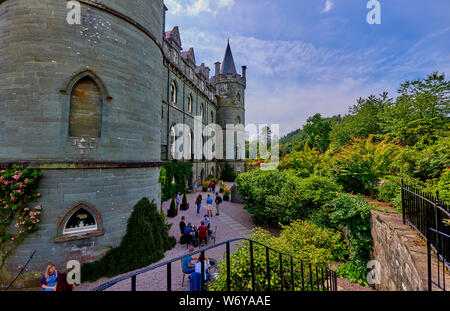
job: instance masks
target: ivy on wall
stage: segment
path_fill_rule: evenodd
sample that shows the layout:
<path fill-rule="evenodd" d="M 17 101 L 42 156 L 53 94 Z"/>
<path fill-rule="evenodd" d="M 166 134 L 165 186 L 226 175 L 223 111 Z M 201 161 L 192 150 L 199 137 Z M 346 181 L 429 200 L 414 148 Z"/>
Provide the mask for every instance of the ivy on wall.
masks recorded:
<path fill-rule="evenodd" d="M 186 191 L 188 182 L 192 175 L 193 164 L 188 162 L 166 162 L 161 169 L 160 177 L 160 181 L 162 190 L 162 201 L 166 201 L 174 197 L 177 192 L 183 193 Z"/>
<path fill-rule="evenodd" d="M 14 165 L 11 169 L 0 170 L 0 270 L 2 269 L 8 257 L 28 235 L 38 230 L 38 226 L 41 216 L 42 208 L 38 206 L 31 208 L 29 204 L 36 201 L 40 196 L 37 190 L 39 186 L 39 182 L 42 176 L 41 172 L 38 170 L 22 169 Z"/>

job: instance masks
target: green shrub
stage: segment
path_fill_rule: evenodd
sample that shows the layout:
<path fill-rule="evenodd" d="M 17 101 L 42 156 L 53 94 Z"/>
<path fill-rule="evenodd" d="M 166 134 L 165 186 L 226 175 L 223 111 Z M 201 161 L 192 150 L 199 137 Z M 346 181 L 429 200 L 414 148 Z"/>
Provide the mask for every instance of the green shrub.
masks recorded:
<path fill-rule="evenodd" d="M 345 246 L 340 242 L 341 238 L 340 234 L 331 230 L 320 228 L 307 222 L 300 221 L 296 221 L 288 226 L 283 226 L 279 237 L 274 237 L 268 232 L 262 229 L 255 229 L 252 235 L 251 239 L 273 249 L 292 256 L 300 260 L 294 260 L 294 279 L 296 282 L 296 290 L 301 290 L 301 265 L 300 259 L 304 261 L 304 268 L 308 268 L 308 263 L 321 267 L 326 267 L 330 262 L 341 259 L 345 253 Z M 231 290 L 236 291 L 246 291 L 251 290 L 252 285 L 251 280 L 250 259 L 249 252 L 249 242 L 246 241 L 239 244 L 236 251 L 231 254 Z M 255 282 L 256 286 L 256 290 L 261 291 L 267 289 L 267 279 L 266 252 L 265 247 L 258 245 L 254 243 Z M 281 280 L 279 270 L 280 263 L 278 253 L 270 251 L 269 256 L 270 260 L 271 282 L 271 289 L 275 291 L 281 290 Z M 220 272 L 217 282 L 213 284 L 212 291 L 227 291 L 227 273 L 226 260 L 220 263 Z M 311 284 L 316 282 L 316 276 L 313 274 L 313 283 L 311 281 L 308 273 L 304 273 L 304 278 L 306 290 L 311 290 Z M 290 268 L 286 268 L 284 274 L 284 284 L 290 283 L 291 277 L 291 272 Z M 290 267 L 290 259 L 287 255 L 282 257 L 284 267 Z"/>
<path fill-rule="evenodd" d="M 175 196 L 178 192 L 183 193 L 187 190 L 187 186 L 189 179 L 192 175 L 192 170 L 193 164 L 189 162 L 166 162 L 161 169 L 160 178 L 161 187 L 162 193 L 162 201 L 166 201 Z"/>
<path fill-rule="evenodd" d="M 339 186 L 330 178 L 314 175 L 307 178 L 301 178 L 297 176 L 295 172 L 290 170 L 284 171 L 269 171 L 255 170 L 239 175 L 236 180 L 236 184 L 240 192 L 248 203 L 246 208 L 252 216 L 256 224 L 263 224 L 276 225 L 279 223 L 286 224 L 296 219 L 308 219 L 312 212 L 327 202 L 336 197 L 337 192 L 341 190 Z"/>
<path fill-rule="evenodd" d="M 109 250 L 104 257 L 97 261 L 84 264 L 81 269 L 83 282 L 95 281 L 102 277 L 111 277 L 145 267 L 162 259 L 166 251 L 172 249 L 176 244 L 176 238 L 168 236 L 169 227 L 165 221 L 165 217 L 158 212 L 155 202 L 150 203 L 148 199 L 144 198 L 137 203 L 128 221 L 126 234 L 123 238 L 120 246 Z"/>
<path fill-rule="evenodd" d="M 394 160 L 400 155 L 401 149 L 398 145 L 390 142 L 386 139 L 378 143 L 374 142 L 373 135 L 366 139 L 354 139 L 352 144 L 345 146 L 336 154 L 332 157 L 332 165 L 338 181 L 344 186 L 345 190 L 360 193 L 367 193 L 374 194 L 375 187 L 377 186 L 382 176 L 388 174 Z"/>
<path fill-rule="evenodd" d="M 221 175 L 220 179 L 226 182 L 234 182 L 237 175 L 234 169 L 231 165 L 227 164 L 225 164 L 224 168 Z"/>
<path fill-rule="evenodd" d="M 355 282 L 366 286 L 368 285 L 366 280 L 367 272 L 366 266 L 370 259 L 370 253 L 372 249 L 372 241 L 370 223 L 370 204 L 361 197 L 356 197 L 346 194 L 341 194 L 327 206 L 331 212 L 330 217 L 330 226 L 341 230 L 345 232 L 349 247 L 349 262 L 338 269 L 338 273 L 343 277 L 354 283 Z"/>
<path fill-rule="evenodd" d="M 314 173 L 314 168 L 320 164 L 321 160 L 320 153 L 318 150 L 310 148 L 306 143 L 302 151 L 294 152 L 285 156 L 285 157 L 280 164 L 279 169 L 283 170 L 288 169 L 295 169 L 299 177 L 307 177 Z"/>
<path fill-rule="evenodd" d="M 386 202 L 390 202 L 393 207 L 400 209 L 401 207 L 401 197 L 402 177 L 396 176 L 389 176 L 382 179 L 384 179 L 380 186 L 377 189 L 377 193 L 376 198 L 380 201 Z M 410 177 L 404 177 L 403 180 L 404 184 L 410 186 L 417 188 L 423 188 L 424 184 L 420 180 Z"/>
<path fill-rule="evenodd" d="M 439 199 L 440 201 L 445 203 L 450 206 L 450 169 L 449 167 L 441 176 L 441 178 L 438 183 L 439 195 Z"/>

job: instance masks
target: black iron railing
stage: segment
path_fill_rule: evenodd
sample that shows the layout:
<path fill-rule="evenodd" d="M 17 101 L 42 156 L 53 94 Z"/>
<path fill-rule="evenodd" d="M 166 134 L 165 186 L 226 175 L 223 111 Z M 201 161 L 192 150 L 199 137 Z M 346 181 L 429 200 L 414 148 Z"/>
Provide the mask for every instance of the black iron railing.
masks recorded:
<path fill-rule="evenodd" d="M 428 270 L 428 290 L 432 292 L 433 285 L 442 290 L 442 291 L 446 291 L 446 274 L 448 277 L 449 262 L 444 258 L 448 258 L 450 249 L 448 247 L 450 239 L 450 235 L 436 230 L 432 228 L 428 228 L 428 237 L 433 233 L 437 236 L 437 252 L 432 251 L 430 238 L 427 243 Z M 437 262 L 435 278 L 433 277 L 432 268 L 432 258 Z"/>
<path fill-rule="evenodd" d="M 438 251 L 437 247 L 439 242 L 439 237 L 436 231 L 449 235 L 450 233 L 450 227 L 443 222 L 450 219 L 450 215 L 449 206 L 439 201 L 439 192 L 434 196 L 416 189 L 403 185 L 402 188 L 402 204 L 403 222 L 407 223 L 417 231 L 426 241 L 430 240 L 431 246 L 436 253 Z M 449 248 L 450 241 L 447 240 L 445 247 Z M 448 262 L 450 262 L 450 258 L 448 257 L 444 259 Z M 434 229 L 428 232 L 428 228 Z"/>
<path fill-rule="evenodd" d="M 249 251 L 252 291 L 256 291 L 255 265 L 254 256 L 254 246 L 258 245 L 265 248 L 266 260 L 266 265 L 265 269 L 267 282 L 265 290 L 271 291 L 271 279 L 272 277 L 270 263 L 270 253 L 276 253 L 279 257 L 279 272 L 282 290 L 294 290 L 299 287 L 302 291 L 310 290 L 325 291 L 337 291 L 337 276 L 335 272 L 327 267 L 313 265 L 288 254 L 282 253 L 258 242 L 243 238 L 236 238 L 196 251 L 188 255 L 181 256 L 143 269 L 118 278 L 101 285 L 94 289 L 94 291 L 103 291 L 125 280 L 131 279 L 131 291 L 136 291 L 136 277 L 144 273 L 166 266 L 167 276 L 167 291 L 172 291 L 172 264 L 176 262 L 180 261 L 189 256 L 200 254 L 204 257 L 209 250 L 220 247 L 225 246 L 225 254 L 227 278 L 226 283 L 227 291 L 232 291 L 231 266 L 231 243 L 241 241 L 247 241 L 249 244 Z M 201 289 L 203 292 L 206 288 L 204 260 L 201 264 Z M 295 280 L 294 267 L 294 262 L 299 263 L 301 268 L 300 275 L 300 280 Z M 290 265 L 286 268 L 290 270 L 290 281 L 285 273 L 286 266 L 283 262 L 283 257 L 288 258 Z M 305 277 L 309 274 L 308 281 Z"/>

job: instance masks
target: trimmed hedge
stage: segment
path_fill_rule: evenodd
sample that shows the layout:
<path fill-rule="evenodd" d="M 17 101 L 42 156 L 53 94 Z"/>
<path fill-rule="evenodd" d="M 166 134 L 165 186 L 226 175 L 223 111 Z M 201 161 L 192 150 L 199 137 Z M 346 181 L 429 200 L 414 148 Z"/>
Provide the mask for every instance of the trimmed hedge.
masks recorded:
<path fill-rule="evenodd" d="M 160 214 L 157 209 L 157 205 L 146 198 L 142 198 L 136 205 L 128 221 L 127 232 L 123 238 L 120 246 L 109 250 L 103 258 L 95 262 L 83 264 L 81 271 L 83 282 L 88 282 L 95 281 L 103 277 L 112 277 L 138 269 L 148 266 L 162 259 L 165 252 L 173 248 L 176 244 L 176 238 L 168 236 L 169 227 L 166 222 L 164 215 Z"/>

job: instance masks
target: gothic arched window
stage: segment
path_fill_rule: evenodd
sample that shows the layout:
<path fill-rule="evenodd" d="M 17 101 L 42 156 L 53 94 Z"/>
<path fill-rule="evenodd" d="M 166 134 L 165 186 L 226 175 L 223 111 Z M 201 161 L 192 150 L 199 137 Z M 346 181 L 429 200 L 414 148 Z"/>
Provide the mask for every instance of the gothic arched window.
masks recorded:
<path fill-rule="evenodd" d="M 192 131 L 191 129 L 188 133 L 187 150 L 188 159 L 192 159 L 193 142 L 193 136 Z"/>
<path fill-rule="evenodd" d="M 103 98 L 102 94 L 98 85 L 91 76 L 87 75 L 79 79 L 74 85 L 71 91 L 70 96 L 69 132 L 69 136 L 76 137 L 92 137 L 97 138 L 101 137 L 102 116 Z"/>
<path fill-rule="evenodd" d="M 177 87 L 175 81 L 173 81 L 170 86 L 170 102 L 174 105 L 178 104 L 177 103 Z"/>
<path fill-rule="evenodd" d="M 192 113 L 193 100 L 192 95 L 189 95 L 188 100 L 188 112 L 191 113 Z"/>
<path fill-rule="evenodd" d="M 176 133 L 175 126 L 172 126 L 170 130 L 170 147 L 171 157 L 173 158 L 175 157 L 176 149 L 175 142 L 176 144 Z"/>
<path fill-rule="evenodd" d="M 60 221 L 58 226 L 57 235 L 55 239 L 56 242 L 61 242 L 102 235 L 104 233 L 103 228 L 103 224 L 101 215 L 92 205 L 82 202 L 84 203 L 78 203 L 72 207 Z"/>

